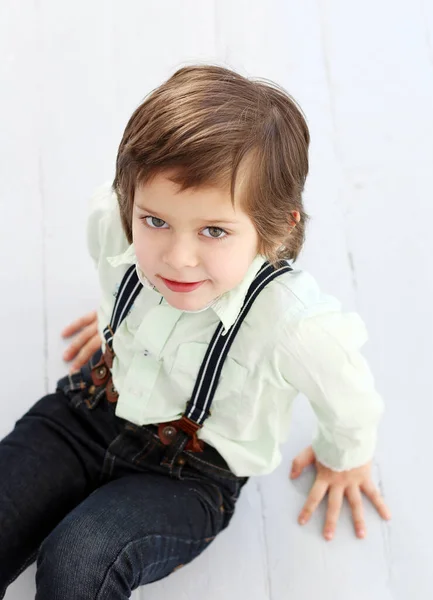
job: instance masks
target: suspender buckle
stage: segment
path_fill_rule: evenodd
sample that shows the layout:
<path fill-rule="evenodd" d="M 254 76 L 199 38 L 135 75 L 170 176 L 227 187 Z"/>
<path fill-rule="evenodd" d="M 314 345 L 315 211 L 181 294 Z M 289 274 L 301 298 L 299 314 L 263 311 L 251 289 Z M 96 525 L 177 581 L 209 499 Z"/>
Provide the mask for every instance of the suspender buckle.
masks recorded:
<path fill-rule="evenodd" d="M 103 385 L 107 382 L 111 375 L 111 373 L 104 360 L 103 356 L 100 361 L 91 369 L 91 375 L 92 381 L 95 386 L 99 386 Z"/>
<path fill-rule="evenodd" d="M 181 430 L 188 434 L 190 438 L 185 447 L 185 449 L 193 452 L 203 452 L 204 448 L 204 441 L 197 438 L 197 432 L 202 426 L 183 415 L 181 419 L 174 421 L 159 424 L 158 429 L 158 435 L 161 441 L 165 445 L 170 445 L 176 437 L 179 430 Z"/>
<path fill-rule="evenodd" d="M 111 377 L 110 378 L 107 382 L 105 389 L 108 402 L 113 403 L 117 402 L 118 398 L 118 393 L 113 383 L 113 381 Z"/>
<path fill-rule="evenodd" d="M 91 370 L 91 377 L 94 386 L 105 386 L 107 400 L 111 403 L 117 402 L 118 397 L 118 393 L 114 386 L 112 379 L 112 375 L 110 370 L 112 363 L 112 354 L 106 350 L 103 356 Z M 107 364 L 107 356 L 111 358 Z"/>

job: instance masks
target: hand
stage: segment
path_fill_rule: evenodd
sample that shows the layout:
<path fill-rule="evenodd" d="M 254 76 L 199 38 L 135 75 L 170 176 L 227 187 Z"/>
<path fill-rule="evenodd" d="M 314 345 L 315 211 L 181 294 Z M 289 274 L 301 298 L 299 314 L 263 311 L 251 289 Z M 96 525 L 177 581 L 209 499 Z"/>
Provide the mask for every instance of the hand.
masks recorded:
<path fill-rule="evenodd" d="M 97 323 L 97 312 L 93 311 L 75 321 L 66 327 L 62 332 L 62 337 L 67 338 L 79 332 L 79 334 L 72 343 L 68 346 L 63 355 L 63 360 L 68 361 L 75 359 L 70 369 L 70 373 L 79 370 L 101 346 L 101 339 L 98 332 Z"/>
<path fill-rule="evenodd" d="M 299 524 L 304 525 L 308 520 L 328 491 L 328 506 L 324 531 L 324 539 L 331 540 L 335 532 L 336 525 L 340 512 L 344 496 L 347 496 L 352 512 L 356 535 L 360 538 L 364 538 L 366 529 L 364 518 L 361 491 L 365 493 L 376 508 L 382 518 L 387 520 L 391 518 L 391 514 L 382 497 L 372 481 L 371 476 L 371 461 L 361 467 L 341 472 L 334 471 L 324 466 L 316 458 L 313 450 L 310 445 L 294 459 L 292 464 L 291 479 L 297 478 L 308 465 L 315 464 L 317 472 L 315 482 L 298 519 Z"/>

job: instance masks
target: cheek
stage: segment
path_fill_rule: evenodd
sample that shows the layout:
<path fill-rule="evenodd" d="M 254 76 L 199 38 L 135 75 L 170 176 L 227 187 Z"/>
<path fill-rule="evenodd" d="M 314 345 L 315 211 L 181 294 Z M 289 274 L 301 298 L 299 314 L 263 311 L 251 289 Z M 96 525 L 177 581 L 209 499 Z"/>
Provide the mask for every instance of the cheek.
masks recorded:
<path fill-rule="evenodd" d="M 238 285 L 242 280 L 256 255 L 256 248 L 251 249 L 232 244 L 230 248 L 224 248 L 224 251 L 215 250 L 207 255 L 206 265 L 206 271 L 212 278 L 215 283 L 219 283 L 225 288 L 230 289 Z"/>
<path fill-rule="evenodd" d="M 146 231 L 143 226 L 140 222 L 136 223 L 133 222 L 132 230 L 134 250 L 137 257 L 139 263 L 141 267 L 152 262 L 152 258 L 155 251 L 155 244 L 151 244 L 148 236 Z"/>

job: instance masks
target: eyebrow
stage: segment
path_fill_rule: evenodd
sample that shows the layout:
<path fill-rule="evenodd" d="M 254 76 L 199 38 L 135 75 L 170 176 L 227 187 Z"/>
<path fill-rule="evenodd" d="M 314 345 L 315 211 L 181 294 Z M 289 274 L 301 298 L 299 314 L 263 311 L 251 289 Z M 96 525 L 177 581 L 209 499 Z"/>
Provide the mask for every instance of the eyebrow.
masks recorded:
<path fill-rule="evenodd" d="M 214 224 L 219 223 L 217 224 L 235 225 L 239 223 L 238 221 L 234 221 L 225 219 L 215 218 L 217 219 L 201 219 L 200 221 L 205 224 Z M 135 203 L 138 209 L 151 215 L 153 215 L 165 221 L 162 215 L 156 212 L 158 211 L 151 210 L 145 207 Z"/>

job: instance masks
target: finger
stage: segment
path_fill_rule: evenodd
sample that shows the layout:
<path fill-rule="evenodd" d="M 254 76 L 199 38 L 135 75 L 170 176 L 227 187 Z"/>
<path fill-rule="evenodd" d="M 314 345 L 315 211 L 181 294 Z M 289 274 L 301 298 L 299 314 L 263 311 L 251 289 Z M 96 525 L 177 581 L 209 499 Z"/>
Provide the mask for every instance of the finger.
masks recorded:
<path fill-rule="evenodd" d="M 67 348 L 63 354 L 64 361 L 73 360 L 89 340 L 95 335 L 97 331 L 97 327 L 89 326 L 85 328 Z"/>
<path fill-rule="evenodd" d="M 361 484 L 361 489 L 366 495 L 370 500 L 374 506 L 375 506 L 381 517 L 387 520 L 391 519 L 391 513 L 379 491 L 375 486 L 371 480 L 366 483 Z"/>
<path fill-rule="evenodd" d="M 81 332 L 63 353 L 63 360 L 72 360 L 86 343 L 98 332 L 97 323 L 94 323 L 84 328 Z"/>
<path fill-rule="evenodd" d="M 328 505 L 324 530 L 324 535 L 327 540 L 331 540 L 334 535 L 337 523 L 339 517 L 344 496 L 344 487 L 335 485 L 334 485 L 329 488 L 328 499 Z"/>
<path fill-rule="evenodd" d="M 76 357 L 70 369 L 70 373 L 80 369 L 93 355 L 101 346 L 101 340 L 99 334 L 95 334 L 88 342 L 80 351 Z"/>
<path fill-rule="evenodd" d="M 61 333 L 62 337 L 69 337 L 77 332 L 85 326 L 90 324 L 97 319 L 97 315 L 96 311 L 92 311 L 76 320 L 64 328 L 64 329 Z"/>
<path fill-rule="evenodd" d="M 314 463 L 315 459 L 314 451 L 313 451 L 311 445 L 303 451 L 294 459 L 292 463 L 292 467 L 290 475 L 291 478 L 296 478 L 302 473 L 303 469 L 310 465 Z"/>
<path fill-rule="evenodd" d="M 364 538 L 366 533 L 366 528 L 364 516 L 364 511 L 361 492 L 359 486 L 354 485 L 347 488 L 346 493 L 347 498 L 352 512 L 352 516 L 356 534 L 360 538 Z"/>
<path fill-rule="evenodd" d="M 70 373 L 78 370 L 85 364 L 86 364 L 91 357 L 101 346 L 101 340 L 98 334 L 93 336 L 83 348 L 79 352 L 70 368 Z"/>
<path fill-rule="evenodd" d="M 328 488 L 328 482 L 321 480 L 316 480 L 312 488 L 305 504 L 299 516 L 298 521 L 301 525 L 305 524 L 310 518 L 312 514 L 322 500 L 326 493 Z"/>

